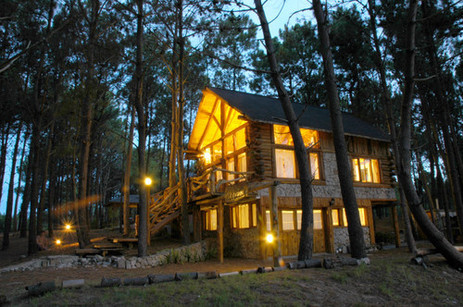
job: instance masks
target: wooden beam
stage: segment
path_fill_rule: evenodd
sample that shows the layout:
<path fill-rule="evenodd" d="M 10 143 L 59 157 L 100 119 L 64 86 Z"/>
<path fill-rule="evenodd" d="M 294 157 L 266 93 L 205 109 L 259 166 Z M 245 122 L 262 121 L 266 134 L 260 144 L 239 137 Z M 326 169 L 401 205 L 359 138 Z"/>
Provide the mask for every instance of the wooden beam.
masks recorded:
<path fill-rule="evenodd" d="M 198 151 L 201 147 L 202 149 L 202 144 L 204 140 L 204 138 L 208 129 L 209 129 L 210 123 L 212 118 L 214 118 L 213 113 L 214 115 L 215 110 L 217 107 L 219 99 L 217 98 L 216 97 L 214 104 L 214 105 L 210 114 L 210 116 L 208 120 L 202 135 L 198 143 Z"/>
<path fill-rule="evenodd" d="M 224 223 L 224 209 L 223 202 L 221 199 L 218 204 L 218 223 L 217 228 L 218 242 L 218 254 L 220 263 L 224 263 L 224 243 L 223 239 Z"/>

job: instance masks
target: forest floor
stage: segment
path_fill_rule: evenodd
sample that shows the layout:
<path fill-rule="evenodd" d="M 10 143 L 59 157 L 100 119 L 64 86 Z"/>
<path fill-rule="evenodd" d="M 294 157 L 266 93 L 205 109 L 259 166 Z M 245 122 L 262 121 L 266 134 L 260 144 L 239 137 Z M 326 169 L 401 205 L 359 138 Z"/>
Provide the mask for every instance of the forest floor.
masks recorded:
<path fill-rule="evenodd" d="M 240 306 L 250 305 L 319 306 L 383 306 L 387 305 L 442 306 L 463 306 L 463 274 L 449 267 L 441 255 L 428 256 L 426 260 L 427 267 L 410 264 L 411 255 L 403 248 L 378 251 L 368 255 L 372 264 L 353 267 L 344 267 L 328 270 L 320 268 L 281 271 L 262 274 L 235 275 L 212 280 L 189 280 L 151 285 L 142 287 L 130 286 L 111 288 L 98 287 L 102 278 L 119 277 L 119 278 L 142 277 L 152 274 L 163 274 L 179 272 L 199 272 L 216 271 L 220 273 L 250 269 L 272 265 L 270 261 L 228 258 L 221 264 L 215 259 L 197 263 L 170 264 L 148 269 L 134 269 L 128 270 L 109 267 L 86 267 L 58 269 L 54 268 L 44 268 L 32 271 L 0 273 L 0 295 L 7 299 L 6 305 L 19 306 L 96 306 L 140 306 L 227 305 Z M 25 287 L 41 282 L 54 281 L 58 285 L 62 280 L 85 279 L 85 286 L 78 289 L 59 289 L 39 297 L 28 297 Z M 9 251 L 0 251 L 0 268 L 32 259 L 24 256 L 27 251 L 27 240 L 13 237 Z M 38 253 L 35 257 L 56 254 L 73 254 L 76 245 L 69 242 L 74 238 L 69 237 L 63 246 Z M 179 242 L 162 240 L 153 245 L 149 252 L 153 253 L 160 249 L 180 246 Z M 94 240 L 101 239 L 106 233 L 97 231 L 92 233 Z M 128 251 L 126 255 L 136 255 L 136 249 Z"/>

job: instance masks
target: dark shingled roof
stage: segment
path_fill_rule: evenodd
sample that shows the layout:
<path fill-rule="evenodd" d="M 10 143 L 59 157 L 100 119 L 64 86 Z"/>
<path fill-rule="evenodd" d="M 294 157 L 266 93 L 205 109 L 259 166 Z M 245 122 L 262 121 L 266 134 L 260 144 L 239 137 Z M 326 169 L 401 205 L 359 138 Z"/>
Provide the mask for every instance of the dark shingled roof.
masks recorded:
<path fill-rule="evenodd" d="M 236 109 L 245 116 L 251 120 L 261 122 L 276 124 L 284 124 L 280 119 L 285 119 L 285 115 L 280 102 L 277 98 L 268 97 L 264 96 L 234 91 L 215 88 L 208 88 L 230 104 L 229 105 Z M 298 115 L 303 113 L 299 120 L 300 127 L 324 131 L 331 132 L 331 124 L 329 110 L 317 107 L 298 104 L 293 104 L 294 111 Z M 348 113 L 343 113 L 343 122 L 345 134 L 355 136 L 359 136 L 372 139 L 384 141 L 390 141 L 390 137 L 379 129 L 364 121 Z"/>

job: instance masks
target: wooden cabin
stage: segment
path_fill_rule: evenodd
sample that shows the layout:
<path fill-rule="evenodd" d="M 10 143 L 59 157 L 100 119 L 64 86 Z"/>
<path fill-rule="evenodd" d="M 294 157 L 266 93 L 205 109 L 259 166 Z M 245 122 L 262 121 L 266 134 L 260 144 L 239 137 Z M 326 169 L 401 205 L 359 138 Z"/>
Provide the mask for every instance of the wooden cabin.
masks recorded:
<path fill-rule="evenodd" d="M 217 240 L 219 255 L 223 252 L 226 256 L 261 258 L 271 255 L 271 250 L 265 240 L 266 234 L 272 231 L 272 202 L 278 209 L 277 221 L 282 255 L 297 255 L 302 216 L 299 180 L 292 140 L 288 126 L 284 125 L 285 115 L 278 99 L 216 88 L 205 88 L 188 145 L 188 154 L 191 159 L 197 159 L 198 176 L 189 180 L 189 199 L 194 211 L 196 239 L 212 238 Z M 330 125 L 329 111 L 322 108 L 293 104 L 307 149 L 313 181 L 314 252 L 334 252 L 349 245 L 346 217 L 339 184 L 333 140 Z M 380 130 L 349 114 L 343 113 L 343 121 L 348 148 L 352 163 L 354 185 L 359 207 L 359 213 L 367 246 L 375 243 L 372 209 L 375 205 L 395 204 L 396 197 L 391 176 L 392 168 L 389 137 Z"/>

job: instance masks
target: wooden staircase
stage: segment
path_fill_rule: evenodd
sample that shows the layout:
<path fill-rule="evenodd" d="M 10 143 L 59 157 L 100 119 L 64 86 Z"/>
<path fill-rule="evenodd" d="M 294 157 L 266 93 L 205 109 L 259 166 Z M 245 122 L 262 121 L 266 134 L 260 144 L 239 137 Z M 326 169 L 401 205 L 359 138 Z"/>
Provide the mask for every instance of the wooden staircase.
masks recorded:
<path fill-rule="evenodd" d="M 181 205 L 179 193 L 180 186 L 178 184 L 174 186 L 166 188 L 166 189 L 157 193 L 151 198 L 150 205 L 148 210 L 150 235 L 153 236 L 180 215 Z"/>

